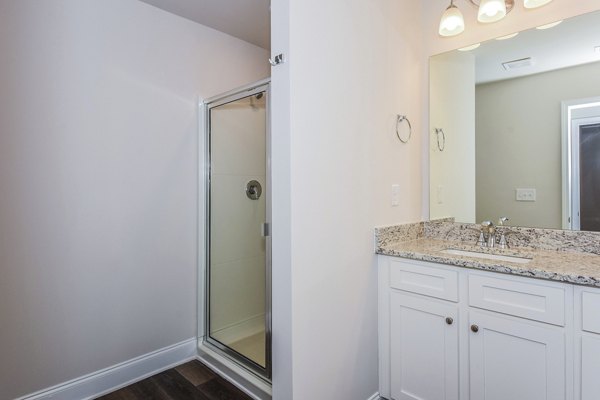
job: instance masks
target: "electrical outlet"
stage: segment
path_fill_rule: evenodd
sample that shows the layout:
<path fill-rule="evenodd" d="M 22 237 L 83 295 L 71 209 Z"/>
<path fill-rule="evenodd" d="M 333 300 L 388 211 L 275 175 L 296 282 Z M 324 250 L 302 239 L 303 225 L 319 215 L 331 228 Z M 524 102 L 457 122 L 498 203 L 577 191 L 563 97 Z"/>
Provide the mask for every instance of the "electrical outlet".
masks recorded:
<path fill-rule="evenodd" d="M 391 205 L 394 207 L 399 206 L 399 201 L 400 185 L 398 184 L 393 184 L 391 187 Z"/>
<path fill-rule="evenodd" d="M 535 202 L 536 200 L 536 189 L 532 188 L 517 188 L 516 191 L 516 201 L 531 202 Z"/>

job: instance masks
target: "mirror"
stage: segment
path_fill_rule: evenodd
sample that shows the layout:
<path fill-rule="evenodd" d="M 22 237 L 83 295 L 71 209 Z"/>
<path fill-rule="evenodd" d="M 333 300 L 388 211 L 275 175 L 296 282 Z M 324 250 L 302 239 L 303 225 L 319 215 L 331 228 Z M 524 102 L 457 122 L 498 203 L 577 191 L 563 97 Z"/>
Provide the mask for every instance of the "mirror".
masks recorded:
<path fill-rule="evenodd" d="M 545 228 L 600 231 L 600 27 L 600 11 L 568 19 L 545 29 L 533 29 L 482 43 L 478 48 L 457 50 L 430 57 L 430 219 L 454 217 L 457 222 L 474 223 L 489 219 L 495 223 L 500 217 L 508 216 L 510 225 Z"/>

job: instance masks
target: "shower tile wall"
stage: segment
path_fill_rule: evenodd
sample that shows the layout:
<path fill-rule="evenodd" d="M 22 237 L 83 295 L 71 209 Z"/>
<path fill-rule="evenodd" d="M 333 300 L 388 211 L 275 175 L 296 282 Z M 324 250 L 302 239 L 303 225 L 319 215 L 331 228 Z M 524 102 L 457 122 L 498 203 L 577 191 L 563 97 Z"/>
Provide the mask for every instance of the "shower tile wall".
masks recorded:
<path fill-rule="evenodd" d="M 258 333 L 264 333 L 265 281 L 265 243 L 260 231 L 265 219 L 265 193 L 257 200 L 250 200 L 245 194 L 246 182 L 256 180 L 266 189 L 265 135 L 265 119 L 264 102 L 244 99 L 212 109 L 211 116 L 212 133 L 211 138 L 212 177 L 211 188 L 211 336 L 227 344 Z"/>

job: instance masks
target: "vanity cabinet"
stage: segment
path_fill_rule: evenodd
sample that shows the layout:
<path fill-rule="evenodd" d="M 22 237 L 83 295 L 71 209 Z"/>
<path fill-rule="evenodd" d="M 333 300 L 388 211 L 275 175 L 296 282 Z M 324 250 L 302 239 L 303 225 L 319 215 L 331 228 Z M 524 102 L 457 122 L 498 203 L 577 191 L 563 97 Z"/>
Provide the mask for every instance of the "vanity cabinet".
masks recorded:
<path fill-rule="evenodd" d="M 384 399 L 403 400 L 572 400 L 574 395 L 573 378 L 573 285 L 379 255 L 379 348 L 380 394 Z M 598 400 L 600 391 L 600 327 L 599 319 L 598 333 L 588 334 L 580 345 L 588 348 L 581 353 L 581 380 L 588 382 L 589 388 L 583 388 L 581 400 Z M 585 312 L 582 305 L 582 325 Z M 595 397 L 584 397 L 589 392 Z"/>

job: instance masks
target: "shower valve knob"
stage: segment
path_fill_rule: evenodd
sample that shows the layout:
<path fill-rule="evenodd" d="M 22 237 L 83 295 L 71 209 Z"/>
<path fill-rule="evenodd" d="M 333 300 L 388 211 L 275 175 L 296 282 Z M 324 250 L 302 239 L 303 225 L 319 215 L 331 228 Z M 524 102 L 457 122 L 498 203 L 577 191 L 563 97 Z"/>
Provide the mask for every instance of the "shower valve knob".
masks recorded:
<path fill-rule="evenodd" d="M 258 200 L 260 197 L 262 193 L 262 188 L 261 184 L 257 181 L 256 180 L 252 180 L 247 183 L 246 188 L 246 195 L 249 199 L 254 200 Z"/>

